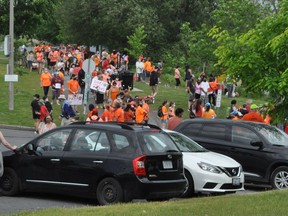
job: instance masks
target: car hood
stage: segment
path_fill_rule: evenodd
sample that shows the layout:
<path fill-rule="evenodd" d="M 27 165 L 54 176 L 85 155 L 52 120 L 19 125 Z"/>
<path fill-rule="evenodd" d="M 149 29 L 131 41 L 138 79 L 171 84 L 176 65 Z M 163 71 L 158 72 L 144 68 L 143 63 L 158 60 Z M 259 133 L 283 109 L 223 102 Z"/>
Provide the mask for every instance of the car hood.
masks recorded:
<path fill-rule="evenodd" d="M 231 158 L 222 154 L 221 154 L 214 152 L 209 151 L 207 152 L 183 152 L 183 156 L 184 166 L 186 162 L 187 163 L 193 162 L 195 163 L 204 162 L 213 165 L 223 167 L 237 167 L 241 165 L 238 162 Z"/>

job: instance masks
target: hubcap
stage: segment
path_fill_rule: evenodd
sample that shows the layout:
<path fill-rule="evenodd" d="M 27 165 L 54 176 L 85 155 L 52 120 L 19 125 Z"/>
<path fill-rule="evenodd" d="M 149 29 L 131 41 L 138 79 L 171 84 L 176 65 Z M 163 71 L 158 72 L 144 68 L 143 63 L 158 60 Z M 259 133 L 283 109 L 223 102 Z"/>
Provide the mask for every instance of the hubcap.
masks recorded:
<path fill-rule="evenodd" d="M 282 171 L 278 173 L 275 177 L 275 183 L 276 187 L 280 189 L 287 188 L 288 188 L 288 172 L 284 171 Z"/>

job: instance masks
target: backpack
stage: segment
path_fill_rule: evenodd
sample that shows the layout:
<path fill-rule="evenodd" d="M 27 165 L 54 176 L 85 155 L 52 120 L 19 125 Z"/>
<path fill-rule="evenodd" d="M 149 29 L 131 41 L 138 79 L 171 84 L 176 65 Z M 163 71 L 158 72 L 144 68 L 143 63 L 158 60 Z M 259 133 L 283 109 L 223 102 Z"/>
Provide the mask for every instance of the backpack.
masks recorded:
<path fill-rule="evenodd" d="M 158 117 L 163 117 L 164 115 L 162 111 L 162 106 L 159 106 L 158 109 L 157 113 Z"/>

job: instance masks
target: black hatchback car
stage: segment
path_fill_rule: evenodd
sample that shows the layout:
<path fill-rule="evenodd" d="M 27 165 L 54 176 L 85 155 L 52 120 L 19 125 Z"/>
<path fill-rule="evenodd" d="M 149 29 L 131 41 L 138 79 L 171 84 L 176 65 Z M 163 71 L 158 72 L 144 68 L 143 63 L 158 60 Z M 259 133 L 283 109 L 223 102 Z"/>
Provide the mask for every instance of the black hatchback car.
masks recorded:
<path fill-rule="evenodd" d="M 281 189 L 288 188 L 288 135 L 276 127 L 261 123 L 242 121 L 238 121 L 219 119 L 208 120 L 199 118 L 200 119 L 186 120 L 177 126 L 174 130 L 182 133 L 191 138 L 209 150 L 224 154 L 234 159 L 242 165 L 245 176 L 245 182 L 253 183 L 268 184 L 277 189 Z"/>
<path fill-rule="evenodd" d="M 93 123 L 77 122 L 77 123 L 51 130 L 23 145 L 14 153 L 10 151 L 3 152 L 4 166 L 4 174 L 0 180 L 0 194 L 5 195 L 15 195 L 21 191 L 34 191 L 58 193 L 92 198 L 96 198 L 100 204 L 104 205 L 119 202 L 126 202 L 135 199 L 164 200 L 181 195 L 186 185 L 183 169 L 182 154 L 168 135 L 158 127 L 120 123 Z"/>

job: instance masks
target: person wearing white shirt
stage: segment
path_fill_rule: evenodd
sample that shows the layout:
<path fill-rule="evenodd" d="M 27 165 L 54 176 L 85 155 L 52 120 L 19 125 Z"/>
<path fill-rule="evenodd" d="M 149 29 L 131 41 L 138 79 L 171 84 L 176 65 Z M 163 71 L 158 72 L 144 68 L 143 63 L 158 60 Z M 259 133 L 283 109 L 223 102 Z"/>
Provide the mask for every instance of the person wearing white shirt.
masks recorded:
<path fill-rule="evenodd" d="M 201 94 L 200 98 L 202 99 L 203 104 L 207 104 L 205 103 L 208 102 L 208 94 L 209 94 L 208 90 L 210 86 L 209 85 L 209 81 L 208 83 L 206 77 L 204 77 L 203 80 L 200 85 L 201 89 Z"/>
<path fill-rule="evenodd" d="M 137 81 L 145 80 L 144 67 L 143 59 L 140 59 L 140 57 L 136 63 L 136 67 Z"/>

